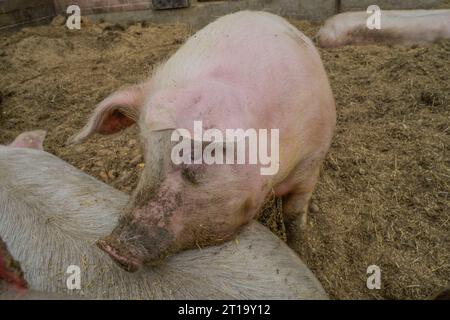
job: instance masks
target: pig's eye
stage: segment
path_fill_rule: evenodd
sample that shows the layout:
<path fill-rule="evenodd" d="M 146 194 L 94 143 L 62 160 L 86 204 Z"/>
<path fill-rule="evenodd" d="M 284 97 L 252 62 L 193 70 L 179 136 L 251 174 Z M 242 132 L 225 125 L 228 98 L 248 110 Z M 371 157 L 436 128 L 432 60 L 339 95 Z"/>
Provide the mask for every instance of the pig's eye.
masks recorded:
<path fill-rule="evenodd" d="M 181 172 L 181 174 L 184 179 L 185 180 L 195 185 L 199 184 L 197 179 L 194 171 L 189 169 L 190 168 L 183 168 Z"/>

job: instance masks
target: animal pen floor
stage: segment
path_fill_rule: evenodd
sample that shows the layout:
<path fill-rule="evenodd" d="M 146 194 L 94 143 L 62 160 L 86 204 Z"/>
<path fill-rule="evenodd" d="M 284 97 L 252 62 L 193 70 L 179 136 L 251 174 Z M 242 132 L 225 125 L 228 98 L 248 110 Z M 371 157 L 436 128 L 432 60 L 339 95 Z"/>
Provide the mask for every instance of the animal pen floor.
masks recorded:
<path fill-rule="evenodd" d="M 311 215 L 305 240 L 298 250 L 301 257 L 313 271 L 332 298 L 345 299 L 349 298 L 402 299 L 425 298 L 447 284 L 450 278 L 449 141 L 450 97 L 450 40 L 422 48 L 383 46 L 348 47 L 321 51 L 337 102 L 337 130 L 314 197 L 320 211 Z M 84 171 L 125 192 L 131 192 L 143 167 L 136 127 L 110 137 L 96 136 L 81 145 L 65 146 L 66 139 L 82 127 L 96 103 L 119 87 L 144 80 L 156 66 L 177 49 L 193 31 L 182 25 L 133 24 L 126 27 L 105 23 L 93 24 L 86 21 L 81 30 L 70 31 L 58 23 L 48 26 L 26 28 L 16 34 L 0 36 L 0 143 L 8 143 L 21 132 L 40 128 L 48 130 L 48 137 L 44 144 L 45 149 Z M 280 211 L 269 207 L 259 219 L 283 238 Z M 366 268 L 371 264 L 379 265 L 382 273 L 382 290 L 369 290 L 366 286 Z M 310 37 L 318 30 L 319 24 L 302 21 L 291 21 Z"/>

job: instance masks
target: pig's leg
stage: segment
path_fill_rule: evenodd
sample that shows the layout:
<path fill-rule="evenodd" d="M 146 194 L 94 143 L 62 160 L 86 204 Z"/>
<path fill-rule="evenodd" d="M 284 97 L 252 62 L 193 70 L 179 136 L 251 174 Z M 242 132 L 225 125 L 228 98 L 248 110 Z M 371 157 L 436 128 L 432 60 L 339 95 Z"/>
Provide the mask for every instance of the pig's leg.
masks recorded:
<path fill-rule="evenodd" d="M 288 244 L 294 244 L 301 238 L 302 231 L 306 230 L 308 209 L 310 200 L 319 175 L 319 165 L 308 172 L 299 172 L 295 177 L 298 182 L 290 193 L 283 197 L 283 215 L 286 229 Z"/>

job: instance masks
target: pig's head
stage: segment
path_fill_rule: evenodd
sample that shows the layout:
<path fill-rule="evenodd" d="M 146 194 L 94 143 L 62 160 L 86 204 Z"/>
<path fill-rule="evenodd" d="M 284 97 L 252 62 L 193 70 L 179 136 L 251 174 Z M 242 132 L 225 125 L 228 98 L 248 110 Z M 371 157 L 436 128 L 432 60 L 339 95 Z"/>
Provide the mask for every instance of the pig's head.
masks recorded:
<path fill-rule="evenodd" d="M 98 246 L 108 254 L 127 271 L 136 271 L 145 263 L 154 264 L 171 254 L 184 249 L 221 243 L 233 237 L 244 224 L 251 220 L 257 211 L 258 201 L 252 191 L 256 188 L 262 188 L 262 184 L 250 170 L 259 170 L 245 165 L 193 164 L 174 162 L 172 155 L 174 148 L 182 138 L 172 142 L 175 128 L 193 128 L 192 119 L 203 120 L 211 124 L 211 110 L 219 102 L 223 108 L 216 108 L 226 113 L 226 105 L 235 103 L 228 92 L 222 88 L 196 88 L 191 90 L 180 89 L 166 90 L 144 99 L 147 94 L 145 86 L 137 86 L 116 93 L 100 103 L 87 125 L 72 141 L 79 141 L 93 133 L 113 133 L 135 122 L 139 125 L 145 165 L 137 187 L 118 225 L 110 235 L 98 241 Z M 193 142 L 189 157 L 195 158 Z M 238 119 L 229 119 L 229 123 L 235 123 Z M 226 153 L 227 148 L 223 147 L 222 151 L 216 151 Z M 213 94 L 219 89 L 223 94 Z M 204 150 L 205 144 L 200 144 L 200 149 Z M 202 91 L 213 93 L 203 95 Z M 218 119 L 225 115 L 216 115 Z"/>

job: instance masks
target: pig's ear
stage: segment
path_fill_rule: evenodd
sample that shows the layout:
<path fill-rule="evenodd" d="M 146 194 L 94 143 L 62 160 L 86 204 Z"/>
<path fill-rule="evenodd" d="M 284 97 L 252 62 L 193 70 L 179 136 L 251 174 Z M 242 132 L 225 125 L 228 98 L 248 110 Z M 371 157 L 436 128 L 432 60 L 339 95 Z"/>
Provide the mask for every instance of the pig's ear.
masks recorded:
<path fill-rule="evenodd" d="M 112 94 L 98 104 L 88 122 L 80 132 L 68 139 L 67 144 L 74 144 L 79 143 L 94 133 L 107 134 L 115 133 L 132 125 L 136 122 L 139 116 L 141 107 L 144 101 L 144 93 L 145 89 L 144 85 L 136 85 L 118 91 Z"/>
<path fill-rule="evenodd" d="M 43 143 L 45 139 L 47 132 L 44 130 L 34 130 L 36 131 L 31 131 L 22 133 L 18 136 L 15 139 L 11 144 L 9 144 L 10 147 L 25 148 L 37 149 L 38 150 L 43 150 Z"/>

